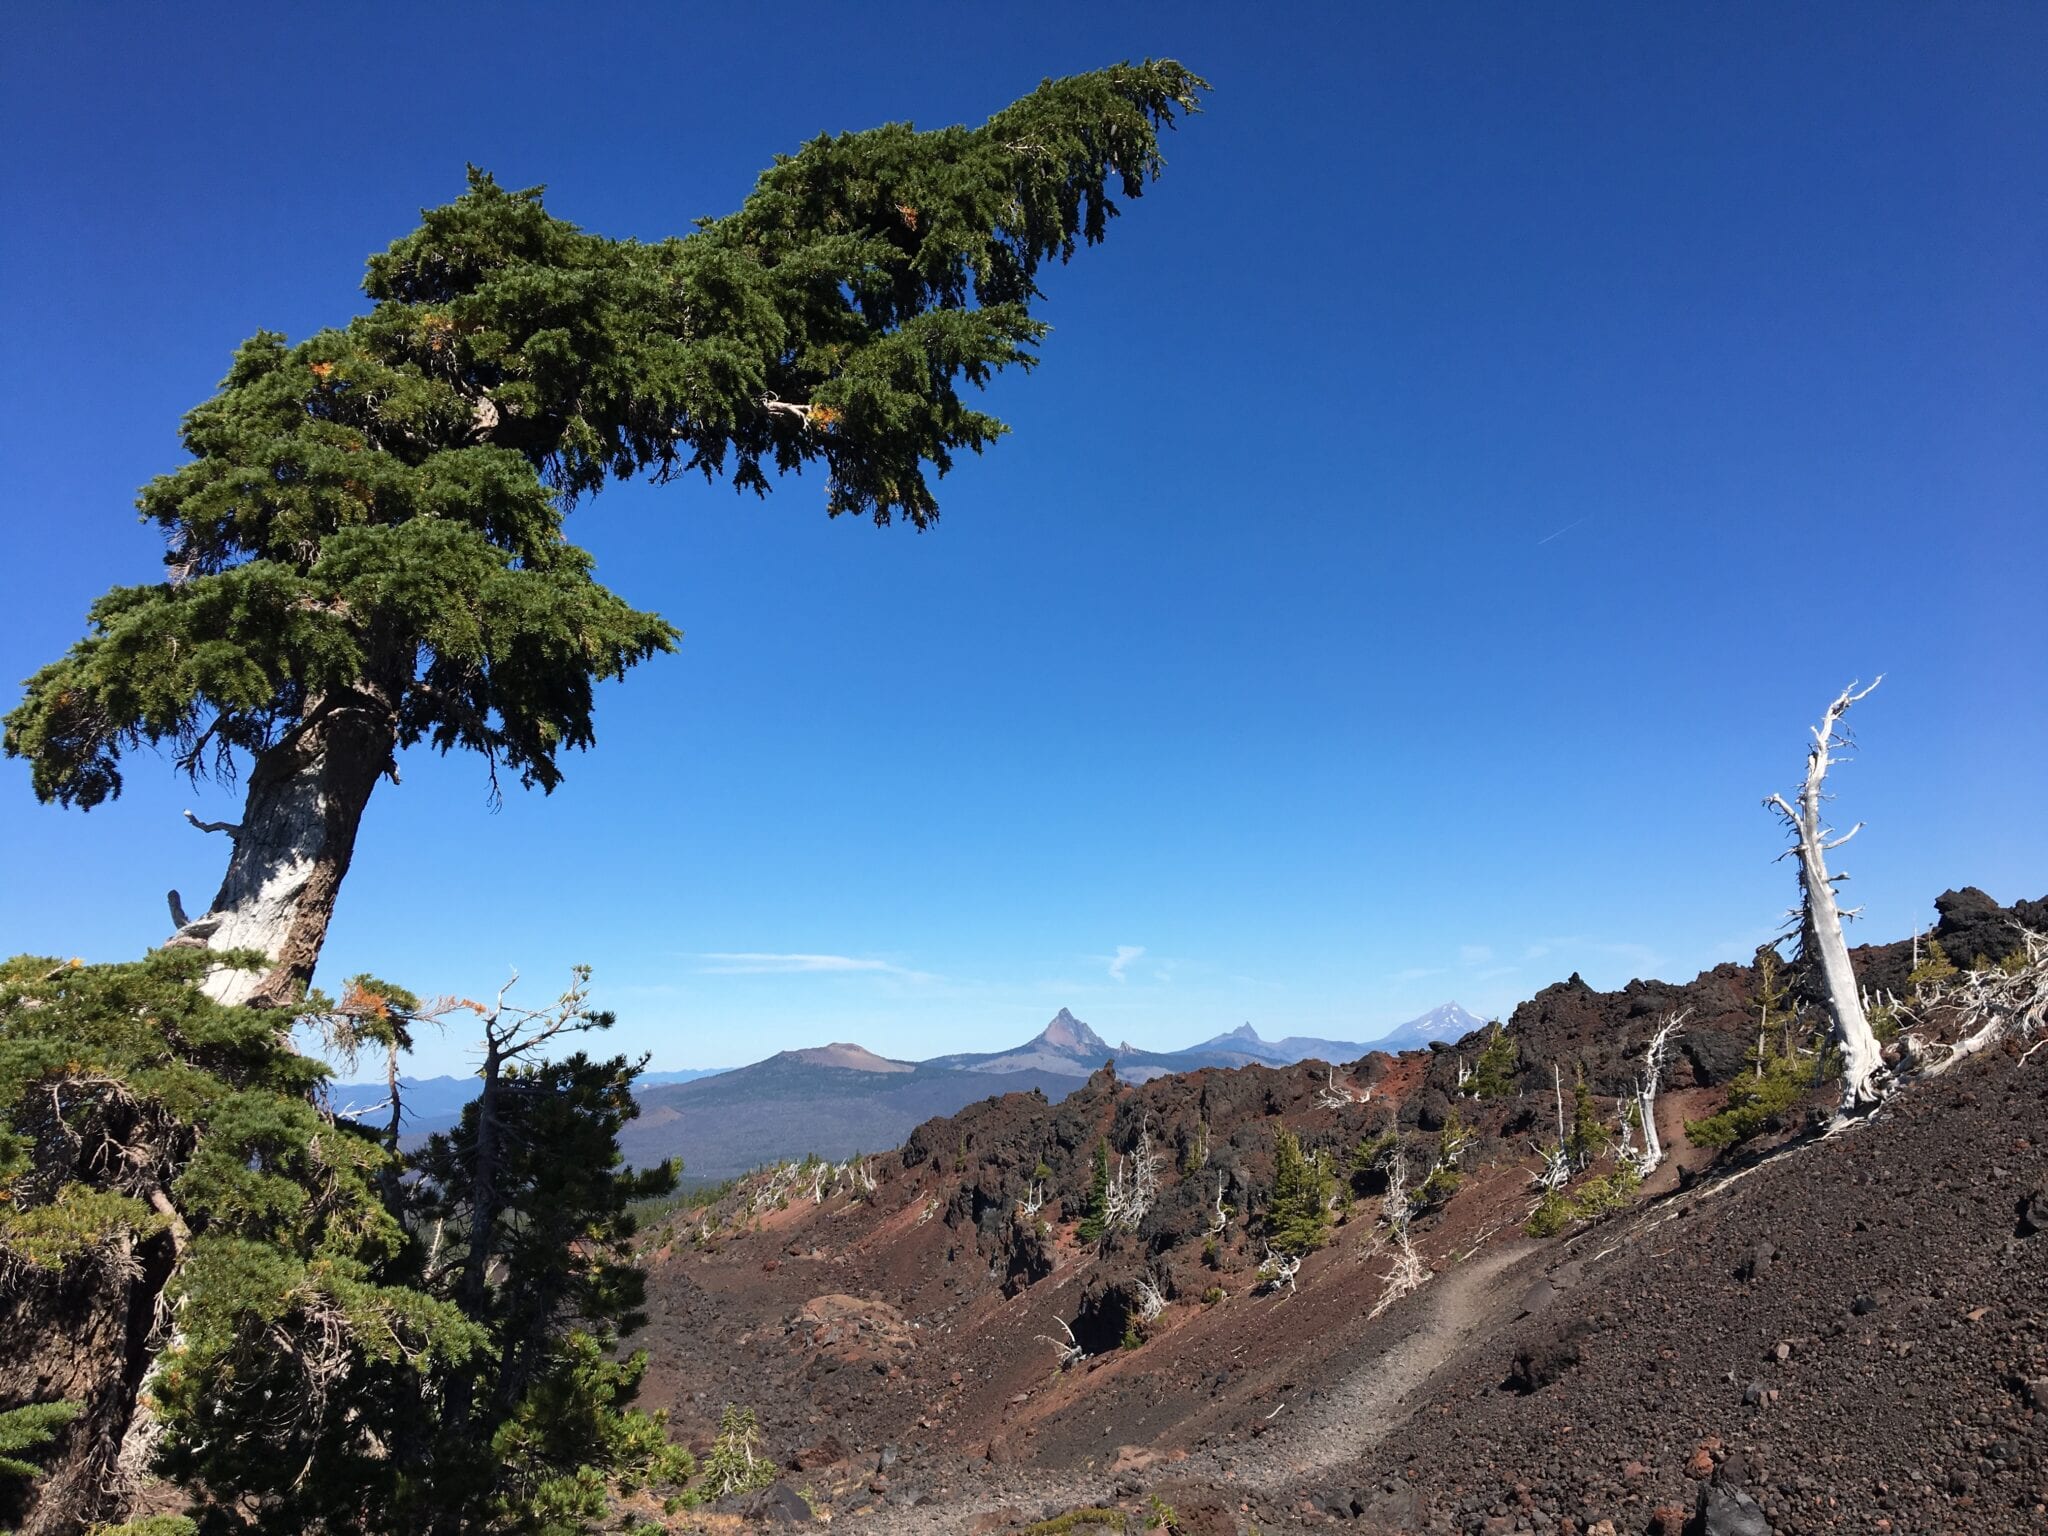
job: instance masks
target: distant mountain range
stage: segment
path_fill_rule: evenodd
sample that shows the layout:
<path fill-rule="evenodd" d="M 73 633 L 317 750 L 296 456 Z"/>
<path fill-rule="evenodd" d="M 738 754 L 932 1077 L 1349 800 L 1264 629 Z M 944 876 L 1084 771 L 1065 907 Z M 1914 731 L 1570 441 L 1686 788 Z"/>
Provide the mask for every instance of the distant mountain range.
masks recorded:
<path fill-rule="evenodd" d="M 476 1095 L 476 1078 L 445 1076 L 426 1078 L 403 1076 L 399 1079 L 403 1112 L 403 1131 L 406 1136 L 422 1136 L 452 1128 L 459 1120 L 463 1109 Z M 329 1090 L 336 1114 L 382 1124 L 387 1118 L 388 1088 L 384 1082 L 333 1084 Z M 637 1081 L 641 1088 L 691 1081 L 717 1074 L 721 1069 L 688 1069 L 684 1070 L 641 1073 Z"/>
<path fill-rule="evenodd" d="M 679 1155 L 691 1180 L 721 1180 L 767 1162 L 812 1152 L 834 1158 L 895 1148 L 917 1124 L 986 1097 L 1035 1089 L 1057 1102 L 1110 1060 L 1125 1080 L 1140 1082 L 1171 1073 L 1252 1065 L 1283 1066 L 1304 1060 L 1351 1062 L 1375 1050 L 1396 1052 L 1459 1039 L 1482 1026 L 1480 1018 L 1448 1002 L 1368 1043 L 1297 1037 L 1265 1041 L 1249 1023 L 1183 1050 L 1152 1053 L 1125 1042 L 1113 1047 L 1064 1007 L 1033 1039 L 1005 1052 L 949 1054 L 923 1061 L 893 1061 L 847 1041 L 788 1051 L 738 1069 L 646 1072 L 639 1078 L 640 1117 L 626 1128 L 621 1143 L 629 1161 L 641 1167 Z M 476 1091 L 474 1077 L 401 1078 L 408 1138 L 451 1128 Z M 336 1085 L 331 1091 L 338 1112 L 381 1121 L 387 1090 L 380 1082 Z"/>
<path fill-rule="evenodd" d="M 621 1136 L 628 1160 L 639 1166 L 680 1155 L 691 1179 L 723 1179 L 769 1161 L 812 1152 L 832 1158 L 896 1147 L 924 1119 L 956 1112 L 977 1099 L 1035 1089 L 1057 1102 L 1111 1059 L 1124 1079 L 1139 1082 L 1170 1073 L 1253 1065 L 1282 1066 L 1311 1059 L 1350 1063 L 1374 1050 L 1398 1051 L 1459 1039 L 1483 1022 L 1453 1002 L 1397 1027 L 1377 1041 L 1362 1043 L 1304 1037 L 1264 1041 L 1250 1024 L 1177 1052 L 1149 1052 L 1126 1043 L 1113 1047 L 1064 1007 L 1036 1037 L 1006 1052 L 949 1054 L 918 1062 L 894 1061 L 847 1043 L 780 1053 L 760 1063 L 690 1082 L 652 1088 L 638 1094 L 642 1115 Z"/>

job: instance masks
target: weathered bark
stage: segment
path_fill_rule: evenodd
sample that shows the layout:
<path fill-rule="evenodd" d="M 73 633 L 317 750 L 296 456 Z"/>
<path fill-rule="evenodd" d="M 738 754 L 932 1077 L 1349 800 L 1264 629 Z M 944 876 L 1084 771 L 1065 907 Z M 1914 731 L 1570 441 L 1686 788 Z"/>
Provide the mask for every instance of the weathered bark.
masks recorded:
<path fill-rule="evenodd" d="M 462 1307 L 471 1318 L 484 1317 L 488 1272 L 497 1226 L 503 1214 L 498 1192 L 501 1079 L 504 1060 L 496 1034 L 487 1033 L 485 1062 L 481 1069 L 471 1174 L 469 1247 L 465 1257 L 458 1293 Z"/>
<path fill-rule="evenodd" d="M 114 1459 L 114 1484 L 130 1496 L 151 1476 L 165 1428 L 153 1395 L 160 1381 L 166 1359 L 175 1359 L 184 1346 L 184 1334 L 178 1319 L 183 1300 L 172 1303 L 163 1336 L 146 1341 L 154 1346 L 143 1376 L 133 1396 L 131 1413 Z M 151 1190 L 149 1200 L 153 1209 L 167 1221 L 166 1235 L 172 1248 L 172 1265 L 164 1284 L 183 1262 L 191 1236 L 189 1228 L 163 1190 Z"/>
<path fill-rule="evenodd" d="M 228 833 L 235 845 L 220 889 L 205 915 L 181 925 L 171 941 L 219 950 L 250 949 L 263 953 L 273 964 L 262 970 L 217 969 L 205 983 L 208 994 L 230 1005 L 285 1006 L 303 994 L 311 981 L 368 801 L 379 777 L 394 770 L 396 717 L 389 693 L 366 686 L 316 701 L 283 741 L 259 757 L 251 773 L 241 823 L 210 825 Z"/>
<path fill-rule="evenodd" d="M 1633 1104 L 1644 1144 L 1638 1152 L 1630 1143 L 1630 1122 L 1625 1114 L 1622 1123 L 1622 1156 L 1633 1164 L 1639 1177 L 1646 1178 L 1664 1161 L 1665 1154 L 1656 1120 L 1656 1105 L 1671 1042 L 1681 1030 L 1688 1010 L 1668 1015 L 1645 1048 L 1642 1072 L 1637 1079 Z"/>
<path fill-rule="evenodd" d="M 1844 714 L 1882 681 L 1881 677 L 1859 692 L 1852 683 L 1832 702 L 1816 728 L 1797 808 L 1775 793 L 1765 802 L 1781 813 L 1797 842 L 1787 853 L 1798 858 L 1802 896 L 1800 914 L 1803 956 L 1818 966 L 1835 1043 L 1842 1059 L 1842 1115 L 1875 1106 L 1883 1098 L 1883 1052 L 1865 1013 L 1847 947 L 1834 886 L 1844 875 L 1829 873 L 1825 855 L 1849 841 L 1863 825 L 1859 823 L 1837 838 L 1823 823 L 1821 806 L 1826 773 L 1850 742 L 1840 727 Z"/>
<path fill-rule="evenodd" d="M 61 1432 L 43 1461 L 43 1475 L 0 1489 L 0 1524 L 25 1536 L 68 1536 L 102 1521 L 117 1521 L 128 1515 L 134 1489 L 119 1473 L 116 1456 L 135 1419 L 138 1396 L 155 1358 L 154 1336 L 157 1313 L 175 1261 L 168 1235 L 137 1242 L 124 1236 L 117 1248 L 51 1277 L 17 1270 L 0 1280 L 0 1410 L 33 1402 L 70 1401 L 82 1404 L 82 1414 Z"/>

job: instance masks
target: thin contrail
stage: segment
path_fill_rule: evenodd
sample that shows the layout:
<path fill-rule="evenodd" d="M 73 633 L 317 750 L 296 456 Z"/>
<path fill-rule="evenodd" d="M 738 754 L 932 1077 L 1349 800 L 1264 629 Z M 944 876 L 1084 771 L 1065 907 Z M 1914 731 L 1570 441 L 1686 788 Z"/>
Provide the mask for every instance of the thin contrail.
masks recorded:
<path fill-rule="evenodd" d="M 1548 543 L 1577 527 L 1589 518 L 1591 514 L 1587 514 L 1537 541 L 1537 548 Z"/>

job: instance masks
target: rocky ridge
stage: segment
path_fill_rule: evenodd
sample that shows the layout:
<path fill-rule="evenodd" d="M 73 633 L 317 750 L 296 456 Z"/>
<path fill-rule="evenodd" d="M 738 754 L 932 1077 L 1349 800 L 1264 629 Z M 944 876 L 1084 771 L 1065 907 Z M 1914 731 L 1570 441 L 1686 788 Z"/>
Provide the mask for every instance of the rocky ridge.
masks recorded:
<path fill-rule="evenodd" d="M 649 1397 L 702 1434 L 725 1400 L 752 1402 L 811 1498 L 857 1531 L 1004 1530 L 1083 1504 L 1172 1505 L 1179 1530 L 1543 1531 L 1976 1531 L 2037 1530 L 2047 1496 L 2048 1350 L 2041 1227 L 2048 1226 L 2048 1076 L 2011 1047 L 1905 1095 L 1873 1122 L 1829 1141 L 1796 1140 L 1715 1164 L 1684 1141 L 1683 1120 L 1718 1103 L 1728 1039 L 1750 1040 L 1755 973 L 1726 965 L 1680 986 L 1649 982 L 1598 994 L 1574 979 L 1538 995 L 1510 1019 L 1518 1091 L 1484 1102 L 1456 1096 L 1457 1067 L 1482 1041 L 1346 1065 L 1201 1071 L 1130 1085 L 1103 1071 L 1059 1104 L 1031 1094 L 1000 1096 L 920 1126 L 898 1154 L 862 1165 L 874 1189 L 838 1182 L 817 1200 L 795 1184 L 750 1215 L 670 1225 L 652 1256 Z M 1690 1007 L 1699 1032 L 1658 1115 L 1675 1157 L 1634 1212 L 1544 1243 L 1520 1236 L 1554 1062 L 1585 1062 L 1590 1082 L 1615 1084 L 1656 1019 Z M 1479 1132 L 1460 1191 L 1413 1230 L 1432 1279 L 1382 1311 L 1392 1251 L 1371 1197 L 1348 1203 L 1329 1247 L 1308 1257 L 1293 1289 L 1259 1293 L 1255 1274 L 1279 1128 L 1334 1154 L 1393 1129 L 1420 1157 L 1452 1110 Z M 1105 1139 L 1124 1160 L 1155 1152 L 1159 1191 L 1141 1221 L 1097 1247 L 1074 1234 L 1095 1146 Z M 1962 892 L 1943 896 L 1941 933 L 1998 944 L 2013 916 L 2047 915 Z M 1862 950 L 1858 968 L 1878 986 L 1911 966 L 1911 943 Z M 1210 1243 L 1218 1191 L 1230 1219 Z M 1056 1369 L 1070 1329 L 1080 1361 Z"/>

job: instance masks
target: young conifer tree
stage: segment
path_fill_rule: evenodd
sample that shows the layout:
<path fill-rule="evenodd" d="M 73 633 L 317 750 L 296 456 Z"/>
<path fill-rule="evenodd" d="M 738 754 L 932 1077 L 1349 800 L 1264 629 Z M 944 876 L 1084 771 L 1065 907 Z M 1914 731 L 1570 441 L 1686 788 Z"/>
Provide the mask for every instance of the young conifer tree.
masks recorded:
<path fill-rule="evenodd" d="M 545 212 L 538 190 L 508 191 L 473 169 L 467 192 L 368 264 L 369 313 L 295 343 L 266 330 L 242 345 L 218 392 L 184 421 L 189 462 L 143 488 L 140 509 L 167 537 L 164 580 L 112 589 L 90 609 L 88 635 L 35 677 L 5 725 L 6 752 L 29 759 L 39 797 L 87 809 L 119 794 L 125 757 L 142 745 L 169 747 L 186 774 L 243 779 L 245 800 L 221 889 L 195 919 L 172 898 L 177 943 L 264 953 L 267 970 L 217 969 L 208 985 L 220 1001 L 284 1004 L 308 987 L 371 792 L 409 746 L 468 749 L 527 786 L 558 784 L 563 750 L 591 745 L 593 686 L 676 644 L 677 630 L 597 583 L 589 555 L 564 540 L 564 517 L 577 499 L 618 478 L 696 473 L 764 493 L 774 473 L 821 467 L 828 511 L 929 525 L 939 510 L 928 479 L 1006 430 L 961 395 L 1006 367 L 1029 367 L 1046 326 L 1032 315 L 1041 265 L 1103 238 L 1109 217 L 1162 168 L 1158 132 L 1194 107 L 1205 82 L 1174 62 L 1153 61 L 1047 82 L 979 127 L 916 132 L 906 123 L 815 140 L 769 167 L 739 211 L 650 245 L 588 233 Z"/>
<path fill-rule="evenodd" d="M 1328 1206 L 1335 1183 L 1321 1154 L 1305 1151 L 1293 1131 L 1282 1128 L 1276 1137 L 1274 1193 L 1265 1221 L 1272 1247 L 1297 1258 L 1324 1246 L 1329 1237 L 1331 1222 Z"/>

